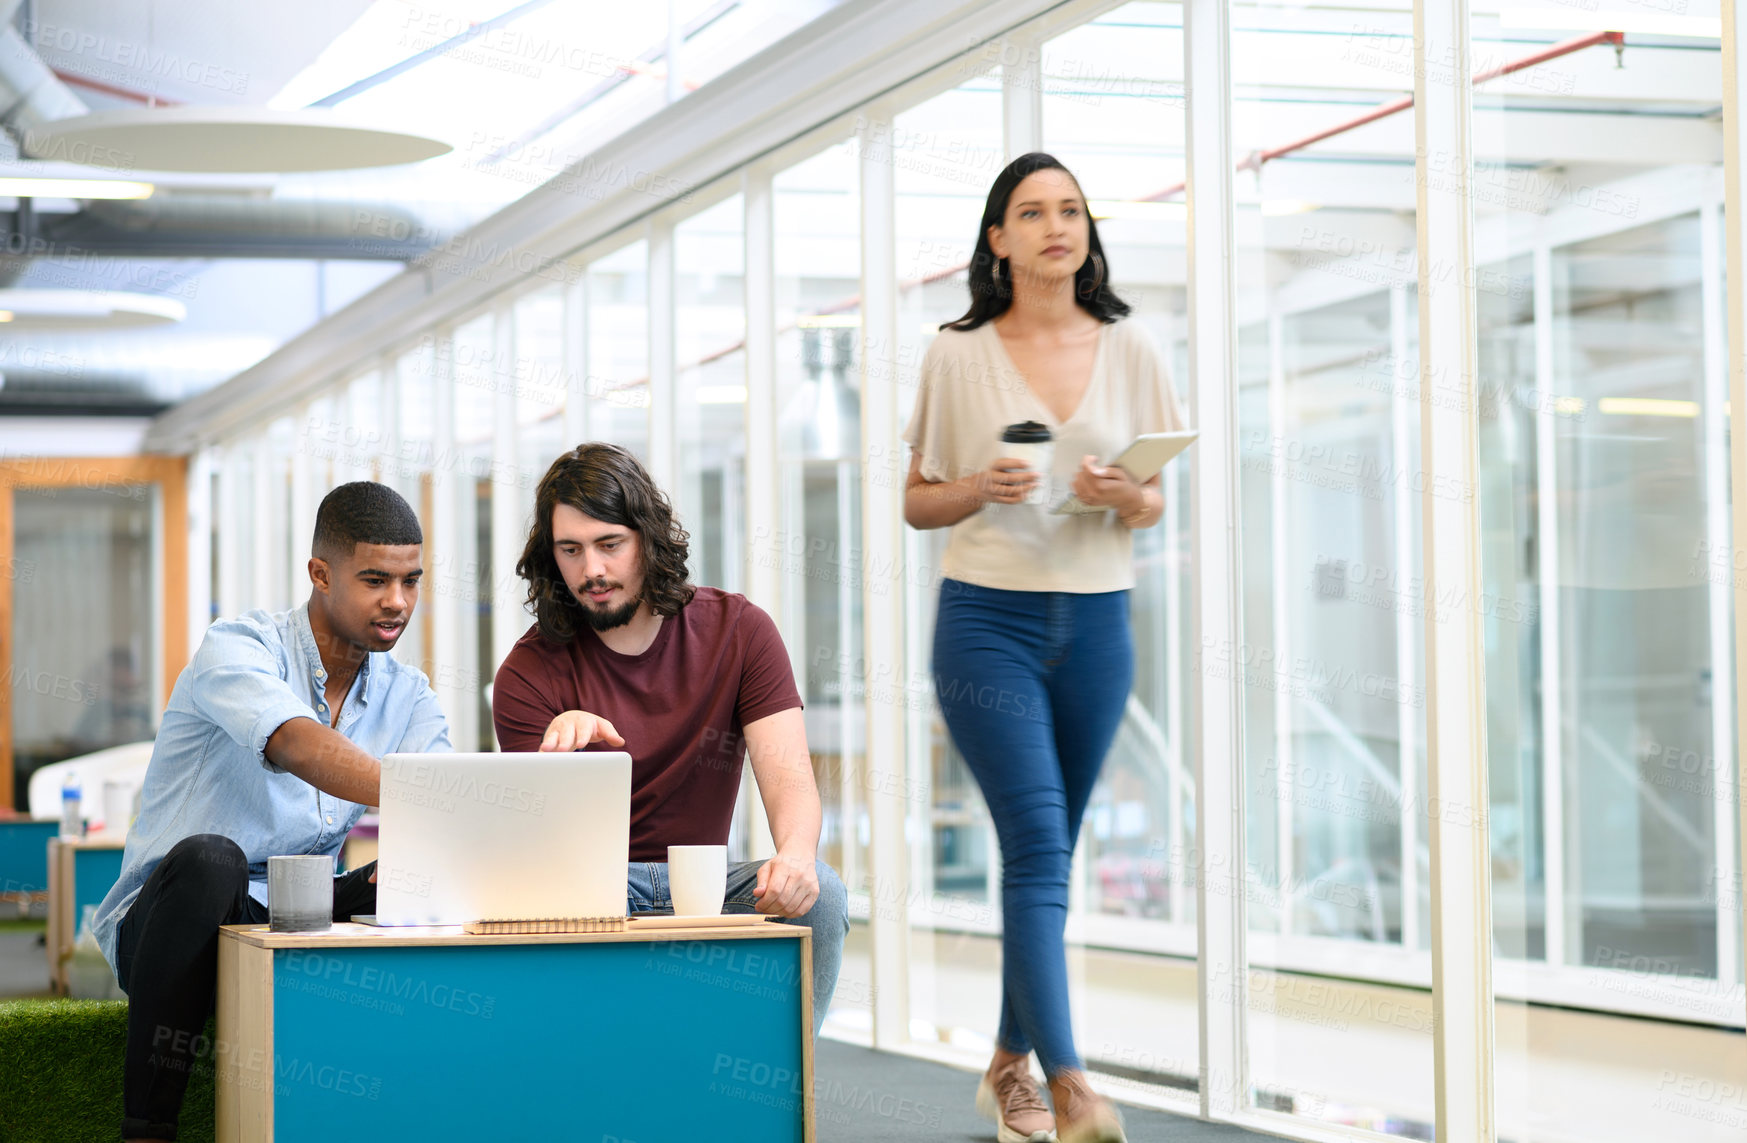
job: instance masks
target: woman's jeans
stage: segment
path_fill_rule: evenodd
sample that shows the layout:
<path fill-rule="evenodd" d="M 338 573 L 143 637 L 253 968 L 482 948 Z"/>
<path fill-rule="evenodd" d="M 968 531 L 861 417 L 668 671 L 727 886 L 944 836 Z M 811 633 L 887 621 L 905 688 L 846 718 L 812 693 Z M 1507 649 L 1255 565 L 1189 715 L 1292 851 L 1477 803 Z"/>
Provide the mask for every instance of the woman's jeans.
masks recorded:
<path fill-rule="evenodd" d="M 933 651 L 933 670 L 941 709 L 951 737 L 979 784 L 994 823 L 1002 854 L 1003 996 L 998 1045 L 1017 1054 L 1035 1049 L 1046 1075 L 1081 1066 L 1071 1028 L 1064 940 L 1071 860 L 1086 805 L 1122 717 L 1134 673 L 1127 591 L 1091 594 L 998 590 L 946 579 L 942 584 Z"/>

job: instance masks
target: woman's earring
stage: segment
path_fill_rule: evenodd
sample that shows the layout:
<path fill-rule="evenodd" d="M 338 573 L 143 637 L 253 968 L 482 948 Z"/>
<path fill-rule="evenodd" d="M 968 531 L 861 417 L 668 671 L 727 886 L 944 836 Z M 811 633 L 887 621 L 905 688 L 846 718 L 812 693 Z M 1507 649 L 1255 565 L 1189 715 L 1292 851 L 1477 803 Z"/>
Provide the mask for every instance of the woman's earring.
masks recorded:
<path fill-rule="evenodd" d="M 1094 276 L 1090 287 L 1089 294 L 1095 296 L 1104 282 L 1105 270 L 1105 264 L 1100 254 L 1094 252 L 1089 255 L 1094 269 Z"/>
<path fill-rule="evenodd" d="M 1004 281 L 1003 266 L 1005 259 L 996 258 L 992 267 L 992 277 L 998 295 L 1007 293 L 1007 287 Z"/>

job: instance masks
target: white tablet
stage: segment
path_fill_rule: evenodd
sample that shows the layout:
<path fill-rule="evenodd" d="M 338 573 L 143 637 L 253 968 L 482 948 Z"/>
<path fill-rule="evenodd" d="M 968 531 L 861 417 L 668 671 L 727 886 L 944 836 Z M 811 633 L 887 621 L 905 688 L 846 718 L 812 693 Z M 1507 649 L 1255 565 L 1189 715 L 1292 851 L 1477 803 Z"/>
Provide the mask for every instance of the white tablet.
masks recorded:
<path fill-rule="evenodd" d="M 1104 467 L 1120 467 L 1137 481 L 1143 484 L 1159 473 L 1164 465 L 1188 447 L 1198 436 L 1198 429 L 1173 432 L 1140 435 L 1113 460 L 1105 462 Z M 1052 509 L 1052 514 L 1091 514 L 1111 510 L 1105 507 L 1087 506 L 1069 491 Z"/>

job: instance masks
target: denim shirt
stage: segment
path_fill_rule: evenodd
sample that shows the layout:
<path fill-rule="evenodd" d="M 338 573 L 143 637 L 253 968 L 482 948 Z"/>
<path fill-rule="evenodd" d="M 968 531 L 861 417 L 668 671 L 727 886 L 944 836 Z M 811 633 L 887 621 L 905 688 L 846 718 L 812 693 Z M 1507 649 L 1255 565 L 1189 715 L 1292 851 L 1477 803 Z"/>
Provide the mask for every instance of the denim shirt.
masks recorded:
<path fill-rule="evenodd" d="M 266 741 L 284 722 L 304 716 L 331 726 L 331 712 L 324 693 L 326 679 L 305 606 L 281 613 L 255 611 L 212 625 L 174 688 L 164 714 L 144 781 L 140 812 L 127 839 L 120 878 L 98 908 L 94 934 L 111 967 L 116 963 L 117 928 L 155 867 L 177 842 L 195 834 L 216 833 L 235 841 L 248 859 L 251 897 L 267 902 L 266 861 L 272 855 L 335 854 L 365 808 L 323 792 L 265 758 Z M 426 676 L 385 653 L 368 653 L 343 704 L 337 731 L 374 757 L 397 752 L 446 752 L 452 749 L 445 717 Z"/>

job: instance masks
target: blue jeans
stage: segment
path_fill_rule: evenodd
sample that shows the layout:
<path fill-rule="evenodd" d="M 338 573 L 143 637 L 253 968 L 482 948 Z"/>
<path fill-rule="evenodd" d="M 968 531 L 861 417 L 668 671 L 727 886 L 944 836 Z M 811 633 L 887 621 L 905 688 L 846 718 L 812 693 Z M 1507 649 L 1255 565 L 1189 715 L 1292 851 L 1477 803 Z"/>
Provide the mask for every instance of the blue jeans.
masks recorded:
<path fill-rule="evenodd" d="M 950 735 L 979 784 L 993 820 L 1002 855 L 1003 999 L 997 1043 L 1018 1054 L 1034 1049 L 1047 1076 L 1081 1066 L 1071 1027 L 1064 939 L 1072 853 L 1093 787 L 1120 723 L 1133 678 L 1133 651 L 1127 591 L 1087 594 L 998 590 L 946 579 L 942 584 L 933 650 L 933 671 L 941 709 Z"/>
<path fill-rule="evenodd" d="M 799 918 L 779 918 L 782 923 L 810 926 L 812 933 L 812 982 L 814 1037 L 818 1036 L 834 993 L 841 965 L 843 941 L 848 931 L 847 894 L 839 875 L 822 861 L 815 861 L 820 893 L 811 910 Z M 628 864 L 627 885 L 627 914 L 650 911 L 672 914 L 673 910 L 667 863 L 636 862 Z M 755 913 L 757 901 L 753 894 L 762 861 L 732 863 L 728 866 L 723 911 L 728 914 Z"/>

